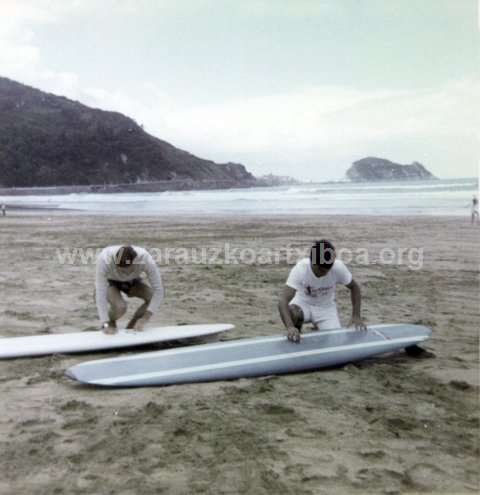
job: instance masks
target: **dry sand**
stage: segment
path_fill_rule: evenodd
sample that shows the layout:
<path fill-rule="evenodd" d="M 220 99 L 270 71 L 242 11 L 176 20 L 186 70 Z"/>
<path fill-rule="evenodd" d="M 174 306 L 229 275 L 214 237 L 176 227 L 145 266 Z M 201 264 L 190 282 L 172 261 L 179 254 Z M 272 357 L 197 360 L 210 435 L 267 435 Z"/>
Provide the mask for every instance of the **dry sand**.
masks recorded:
<path fill-rule="evenodd" d="M 333 370 L 278 377 L 159 388 L 104 390 L 80 386 L 62 375 L 65 368 L 81 361 L 120 354 L 116 352 L 0 361 L 0 494 L 53 494 L 228 493 L 269 494 L 474 493 L 479 487 L 479 420 L 478 407 L 479 251 L 480 229 L 470 227 L 467 221 L 452 218 L 312 217 L 162 219 L 43 214 L 29 215 L 19 212 L 0 220 L 1 273 L 0 335 L 13 336 L 95 329 L 97 324 L 92 295 L 94 269 L 93 265 L 61 265 L 55 253 L 58 247 L 100 247 L 114 243 L 132 242 L 149 247 L 221 247 L 226 240 L 234 246 L 280 248 L 289 243 L 305 247 L 314 237 L 330 237 L 340 248 L 368 248 L 371 258 L 383 247 L 424 247 L 425 255 L 423 269 L 411 270 L 406 265 L 349 264 L 364 293 L 364 314 L 370 323 L 393 322 L 420 322 L 432 326 L 435 334 L 426 346 L 437 355 L 436 359 L 412 359 L 402 353 Z M 238 327 L 228 338 L 273 334 L 281 330 L 275 302 L 290 268 L 284 261 L 277 265 L 162 266 L 167 296 L 154 321 L 155 325 L 231 321 Z M 337 291 L 343 322 L 350 316 L 348 290 Z"/>

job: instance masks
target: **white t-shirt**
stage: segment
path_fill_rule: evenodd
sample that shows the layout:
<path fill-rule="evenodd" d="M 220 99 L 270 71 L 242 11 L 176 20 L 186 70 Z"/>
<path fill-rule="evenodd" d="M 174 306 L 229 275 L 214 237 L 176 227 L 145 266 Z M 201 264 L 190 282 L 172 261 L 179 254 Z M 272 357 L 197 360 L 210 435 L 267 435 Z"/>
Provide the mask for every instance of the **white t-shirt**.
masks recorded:
<path fill-rule="evenodd" d="M 122 246 L 118 245 L 107 247 L 101 251 L 97 259 L 96 272 L 96 300 L 100 321 L 104 322 L 108 320 L 108 308 L 107 293 L 109 284 L 108 280 L 113 280 L 123 282 L 128 281 L 132 281 L 140 277 L 142 273 L 146 273 L 153 293 L 152 298 L 148 307 L 148 311 L 155 313 L 158 309 L 163 298 L 164 292 L 161 276 L 158 267 L 150 254 L 143 248 L 136 246 L 132 246 L 138 255 L 128 270 L 123 269 L 115 264 L 117 252 Z"/>
<path fill-rule="evenodd" d="M 335 292 L 337 284 L 348 285 L 352 280 L 352 275 L 348 269 L 342 261 L 336 259 L 332 267 L 326 275 L 318 278 L 313 272 L 311 266 L 311 262 L 309 258 L 304 258 L 297 263 L 290 273 L 286 283 L 290 287 L 297 291 L 296 296 L 302 301 L 310 305 L 317 306 L 327 309 L 335 305 Z"/>

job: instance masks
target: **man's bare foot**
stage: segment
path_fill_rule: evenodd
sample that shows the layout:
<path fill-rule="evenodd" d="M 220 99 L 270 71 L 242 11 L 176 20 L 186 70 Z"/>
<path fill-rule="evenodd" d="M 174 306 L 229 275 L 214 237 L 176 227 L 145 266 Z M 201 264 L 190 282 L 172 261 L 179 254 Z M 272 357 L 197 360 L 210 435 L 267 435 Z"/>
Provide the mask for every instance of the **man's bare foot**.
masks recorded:
<path fill-rule="evenodd" d="M 133 320 L 133 319 L 127 324 L 126 329 L 132 330 L 135 329 L 135 326 L 137 322 L 137 320 Z"/>

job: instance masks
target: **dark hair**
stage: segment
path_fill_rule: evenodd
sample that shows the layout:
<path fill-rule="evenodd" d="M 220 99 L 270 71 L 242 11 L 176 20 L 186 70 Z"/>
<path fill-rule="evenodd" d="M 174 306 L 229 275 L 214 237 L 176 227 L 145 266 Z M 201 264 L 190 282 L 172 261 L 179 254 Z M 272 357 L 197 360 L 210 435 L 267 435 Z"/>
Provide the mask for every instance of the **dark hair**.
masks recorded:
<path fill-rule="evenodd" d="M 120 266 L 128 266 L 132 264 L 137 256 L 137 252 L 135 250 L 132 246 L 123 246 L 117 251 L 115 259 L 115 263 Z"/>
<path fill-rule="evenodd" d="M 323 239 L 321 240 L 315 241 L 311 248 L 310 257 L 312 264 L 323 266 L 329 266 L 333 265 L 335 258 L 335 248 L 333 244 L 327 240 Z"/>

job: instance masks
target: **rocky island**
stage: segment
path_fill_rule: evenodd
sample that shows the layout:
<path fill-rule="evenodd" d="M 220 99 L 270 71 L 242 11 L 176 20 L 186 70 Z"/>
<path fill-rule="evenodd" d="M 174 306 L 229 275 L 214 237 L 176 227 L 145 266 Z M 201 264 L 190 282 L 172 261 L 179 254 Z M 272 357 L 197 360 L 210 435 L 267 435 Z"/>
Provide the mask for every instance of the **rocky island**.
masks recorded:
<path fill-rule="evenodd" d="M 437 179 L 434 175 L 429 172 L 423 165 L 415 161 L 411 164 L 407 165 L 398 164 L 386 159 L 374 157 L 369 157 L 353 162 L 352 166 L 347 170 L 346 175 L 348 179 L 354 182 L 387 181 L 412 180 L 420 180 Z"/>
<path fill-rule="evenodd" d="M 242 164 L 232 163 L 220 164 L 197 157 L 147 133 L 132 119 L 120 113 L 91 108 L 76 101 L 44 92 L 0 76 L 0 194 L 25 194 L 35 187 L 35 194 L 48 194 L 72 192 L 116 192 L 133 191 L 146 192 L 170 190 L 248 187 L 256 184 L 257 180 Z"/>

